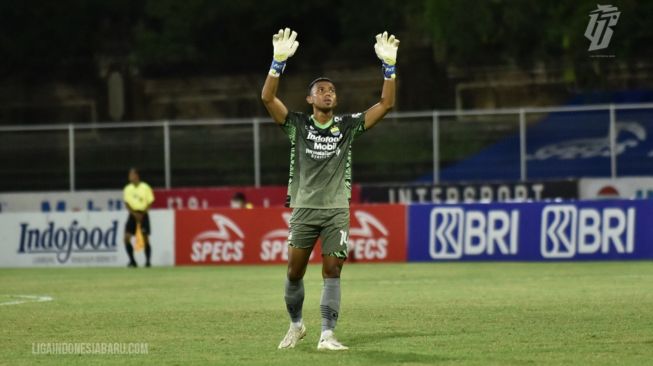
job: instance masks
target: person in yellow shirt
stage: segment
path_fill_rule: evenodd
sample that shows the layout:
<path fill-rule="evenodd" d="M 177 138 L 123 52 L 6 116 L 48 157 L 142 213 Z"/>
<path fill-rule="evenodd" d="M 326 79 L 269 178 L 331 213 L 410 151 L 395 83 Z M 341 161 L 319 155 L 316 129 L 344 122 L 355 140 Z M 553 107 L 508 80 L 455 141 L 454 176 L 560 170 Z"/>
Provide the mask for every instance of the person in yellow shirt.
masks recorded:
<path fill-rule="evenodd" d="M 128 267 L 138 267 L 134 257 L 134 249 L 131 243 L 131 239 L 137 232 L 137 227 L 140 225 L 141 232 L 143 237 L 146 260 L 146 267 L 151 267 L 151 246 L 149 240 L 149 236 L 151 232 L 148 210 L 154 201 L 154 195 L 150 186 L 146 183 L 140 180 L 139 172 L 137 168 L 131 168 L 129 171 L 129 184 L 126 185 L 123 191 L 124 201 L 126 206 L 129 211 L 129 216 L 126 224 L 124 240 L 129 260 Z"/>

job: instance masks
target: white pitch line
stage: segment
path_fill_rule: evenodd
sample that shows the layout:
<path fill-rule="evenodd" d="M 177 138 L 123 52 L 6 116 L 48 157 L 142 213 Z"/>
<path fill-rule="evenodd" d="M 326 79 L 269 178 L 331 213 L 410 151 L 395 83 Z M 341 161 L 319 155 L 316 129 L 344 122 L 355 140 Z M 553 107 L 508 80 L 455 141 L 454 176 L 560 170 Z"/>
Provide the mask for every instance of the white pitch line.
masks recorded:
<path fill-rule="evenodd" d="M 10 295 L 8 296 L 14 298 L 18 298 L 21 300 L 14 300 L 0 303 L 0 306 L 9 305 L 14 305 L 32 302 L 43 302 L 52 301 L 53 299 L 52 297 L 48 296 L 25 295 L 24 295 Z"/>

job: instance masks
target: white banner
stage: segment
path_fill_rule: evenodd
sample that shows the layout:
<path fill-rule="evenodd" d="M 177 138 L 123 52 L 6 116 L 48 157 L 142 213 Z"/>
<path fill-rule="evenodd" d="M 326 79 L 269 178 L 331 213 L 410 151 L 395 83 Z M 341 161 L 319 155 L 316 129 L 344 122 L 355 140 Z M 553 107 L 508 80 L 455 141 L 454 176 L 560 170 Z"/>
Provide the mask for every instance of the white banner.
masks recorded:
<path fill-rule="evenodd" d="M 121 211 L 124 207 L 122 190 L 111 190 L 109 191 L 88 191 L 66 192 L 40 192 L 18 193 L 0 193 L 0 212 L 64 212 L 87 211 Z"/>
<path fill-rule="evenodd" d="M 127 211 L 47 213 L 9 213 L 0 215 L 0 267 L 68 267 L 105 266 L 126 267 L 128 260 L 124 243 L 124 230 L 128 215 Z M 153 210 L 149 213 L 152 232 L 150 238 L 152 253 L 151 261 L 153 266 L 171 266 L 175 263 L 174 236 L 174 226 L 175 213 L 171 210 Z M 136 259 L 140 266 L 144 264 L 144 252 L 136 253 Z"/>
<path fill-rule="evenodd" d="M 646 199 L 653 198 L 653 177 L 625 177 L 616 179 L 604 178 L 584 178 L 579 180 L 579 199 L 612 199 L 616 198 L 627 199 Z"/>

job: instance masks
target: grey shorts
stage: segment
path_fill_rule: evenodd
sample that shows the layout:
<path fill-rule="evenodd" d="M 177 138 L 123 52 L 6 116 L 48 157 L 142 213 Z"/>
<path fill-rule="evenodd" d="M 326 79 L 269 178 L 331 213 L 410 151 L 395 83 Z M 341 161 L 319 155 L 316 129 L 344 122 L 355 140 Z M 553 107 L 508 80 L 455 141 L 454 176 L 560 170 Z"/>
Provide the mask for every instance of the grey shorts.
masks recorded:
<path fill-rule="evenodd" d="M 349 224 L 350 217 L 348 208 L 324 209 L 298 208 L 293 208 L 292 215 L 290 221 L 290 231 L 288 239 L 289 245 L 296 248 L 312 250 L 318 238 L 321 238 L 322 244 L 322 255 L 335 256 L 339 258 L 347 258 L 348 246 Z"/>

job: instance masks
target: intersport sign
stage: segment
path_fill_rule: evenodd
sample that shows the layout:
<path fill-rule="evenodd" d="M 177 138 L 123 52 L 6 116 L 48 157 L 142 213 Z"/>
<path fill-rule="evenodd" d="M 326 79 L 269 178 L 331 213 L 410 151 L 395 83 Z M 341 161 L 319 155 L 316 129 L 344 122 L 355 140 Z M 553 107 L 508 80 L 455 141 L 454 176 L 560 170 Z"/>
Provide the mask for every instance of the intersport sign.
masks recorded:
<path fill-rule="evenodd" d="M 568 203 L 473 204 L 459 205 L 414 205 L 409 208 L 409 243 L 408 260 L 415 261 L 464 260 L 511 260 L 516 261 L 632 259 L 653 259 L 653 245 L 650 240 L 653 236 L 653 200 L 623 200 L 619 201 L 592 201 Z"/>

